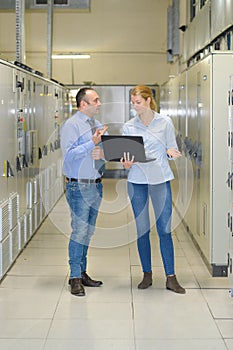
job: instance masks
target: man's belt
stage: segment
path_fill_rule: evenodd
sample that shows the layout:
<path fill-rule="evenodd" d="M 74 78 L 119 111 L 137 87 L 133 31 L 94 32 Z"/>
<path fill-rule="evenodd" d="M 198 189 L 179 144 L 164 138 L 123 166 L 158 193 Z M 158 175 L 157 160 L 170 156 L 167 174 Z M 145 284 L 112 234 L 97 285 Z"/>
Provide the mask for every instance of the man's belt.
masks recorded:
<path fill-rule="evenodd" d="M 101 178 L 93 179 L 83 179 L 67 178 L 66 176 L 66 182 L 75 182 L 87 184 L 99 183 L 101 182 Z"/>

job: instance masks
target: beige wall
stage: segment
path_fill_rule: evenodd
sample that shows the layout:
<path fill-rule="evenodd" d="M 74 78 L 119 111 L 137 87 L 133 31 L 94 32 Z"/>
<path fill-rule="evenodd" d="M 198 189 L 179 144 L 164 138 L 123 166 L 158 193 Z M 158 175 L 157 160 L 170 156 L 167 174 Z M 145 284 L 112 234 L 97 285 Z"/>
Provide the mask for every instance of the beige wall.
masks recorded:
<path fill-rule="evenodd" d="M 52 77 L 65 84 L 81 84 L 85 81 L 91 81 L 97 84 L 113 84 L 162 83 L 168 79 L 171 65 L 167 63 L 166 47 L 167 43 L 167 9 L 171 0 L 91 0 L 91 13 L 65 12 L 54 11 L 53 53 L 66 52 L 87 52 L 91 54 L 91 60 L 53 60 Z M 26 38 L 26 64 L 46 74 L 47 58 L 47 12 L 26 12 L 25 18 Z M 11 60 L 15 60 L 15 14 L 8 12 L 0 12 L 0 58 Z"/>

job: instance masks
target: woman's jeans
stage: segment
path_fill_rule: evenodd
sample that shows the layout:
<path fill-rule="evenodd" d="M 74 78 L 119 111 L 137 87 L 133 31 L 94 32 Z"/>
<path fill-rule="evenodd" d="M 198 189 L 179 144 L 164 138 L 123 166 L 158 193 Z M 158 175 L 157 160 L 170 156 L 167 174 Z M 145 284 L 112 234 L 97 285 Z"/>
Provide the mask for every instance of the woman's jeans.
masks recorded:
<path fill-rule="evenodd" d="M 171 230 L 172 200 L 170 182 L 153 185 L 143 184 L 137 184 L 128 182 L 128 192 L 131 202 L 134 214 L 136 220 L 137 234 L 138 237 L 137 242 L 139 254 L 142 266 L 143 272 L 152 272 L 151 261 L 150 230 L 149 207 L 149 197 L 152 203 L 156 220 L 156 226 L 160 241 L 160 248 L 161 254 L 166 276 L 174 274 L 174 251 Z"/>
<path fill-rule="evenodd" d="M 99 208 L 101 203 L 102 195 L 102 183 L 86 184 L 75 182 L 68 182 L 66 185 L 66 196 L 71 212 L 71 223 L 72 231 L 69 243 L 69 254 L 70 274 L 70 278 L 80 278 L 82 272 L 86 271 L 87 261 L 87 253 L 90 241 L 95 229 L 95 226 Z"/>

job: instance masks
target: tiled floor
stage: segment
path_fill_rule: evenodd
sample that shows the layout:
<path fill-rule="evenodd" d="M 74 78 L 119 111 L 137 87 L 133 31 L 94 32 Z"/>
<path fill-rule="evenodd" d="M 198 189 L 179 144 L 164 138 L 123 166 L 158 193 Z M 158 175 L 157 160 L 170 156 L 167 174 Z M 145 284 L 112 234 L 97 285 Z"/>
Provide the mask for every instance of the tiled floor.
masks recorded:
<path fill-rule="evenodd" d="M 119 181 L 113 180 L 105 180 L 104 198 L 98 220 L 96 232 L 89 251 L 88 272 L 91 276 L 104 280 L 104 285 L 99 288 L 86 288 L 86 297 L 75 297 L 70 294 L 67 282 L 68 278 L 67 248 L 70 225 L 69 209 L 63 196 L 29 243 L 0 285 L 0 349 L 32 350 L 111 350 L 171 350 L 227 350 L 233 350 L 233 300 L 229 293 L 231 283 L 228 278 L 212 278 L 189 237 L 180 225 L 174 233 L 174 239 L 176 262 L 176 271 L 179 281 L 187 290 L 186 295 L 178 295 L 165 289 L 165 279 L 158 248 L 158 241 L 154 229 L 152 229 L 153 263 L 153 286 L 146 290 L 138 290 L 137 285 L 142 276 L 135 241 L 135 228 L 130 205 L 127 200 L 124 180 Z"/>

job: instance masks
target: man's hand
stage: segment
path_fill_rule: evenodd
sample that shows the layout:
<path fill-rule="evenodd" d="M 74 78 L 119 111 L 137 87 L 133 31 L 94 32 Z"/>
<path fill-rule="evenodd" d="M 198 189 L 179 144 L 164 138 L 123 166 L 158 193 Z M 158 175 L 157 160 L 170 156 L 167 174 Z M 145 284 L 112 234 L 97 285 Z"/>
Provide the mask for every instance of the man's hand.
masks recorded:
<path fill-rule="evenodd" d="M 102 148 L 98 146 L 97 146 L 92 150 L 91 154 L 93 159 L 96 160 L 103 159 L 104 157 L 104 153 Z"/>
<path fill-rule="evenodd" d="M 108 128 L 107 126 L 103 126 L 103 128 L 101 129 L 97 128 L 95 132 L 92 137 L 92 140 L 96 146 L 97 145 L 101 142 L 101 136 L 104 135 L 104 134 Z"/>

